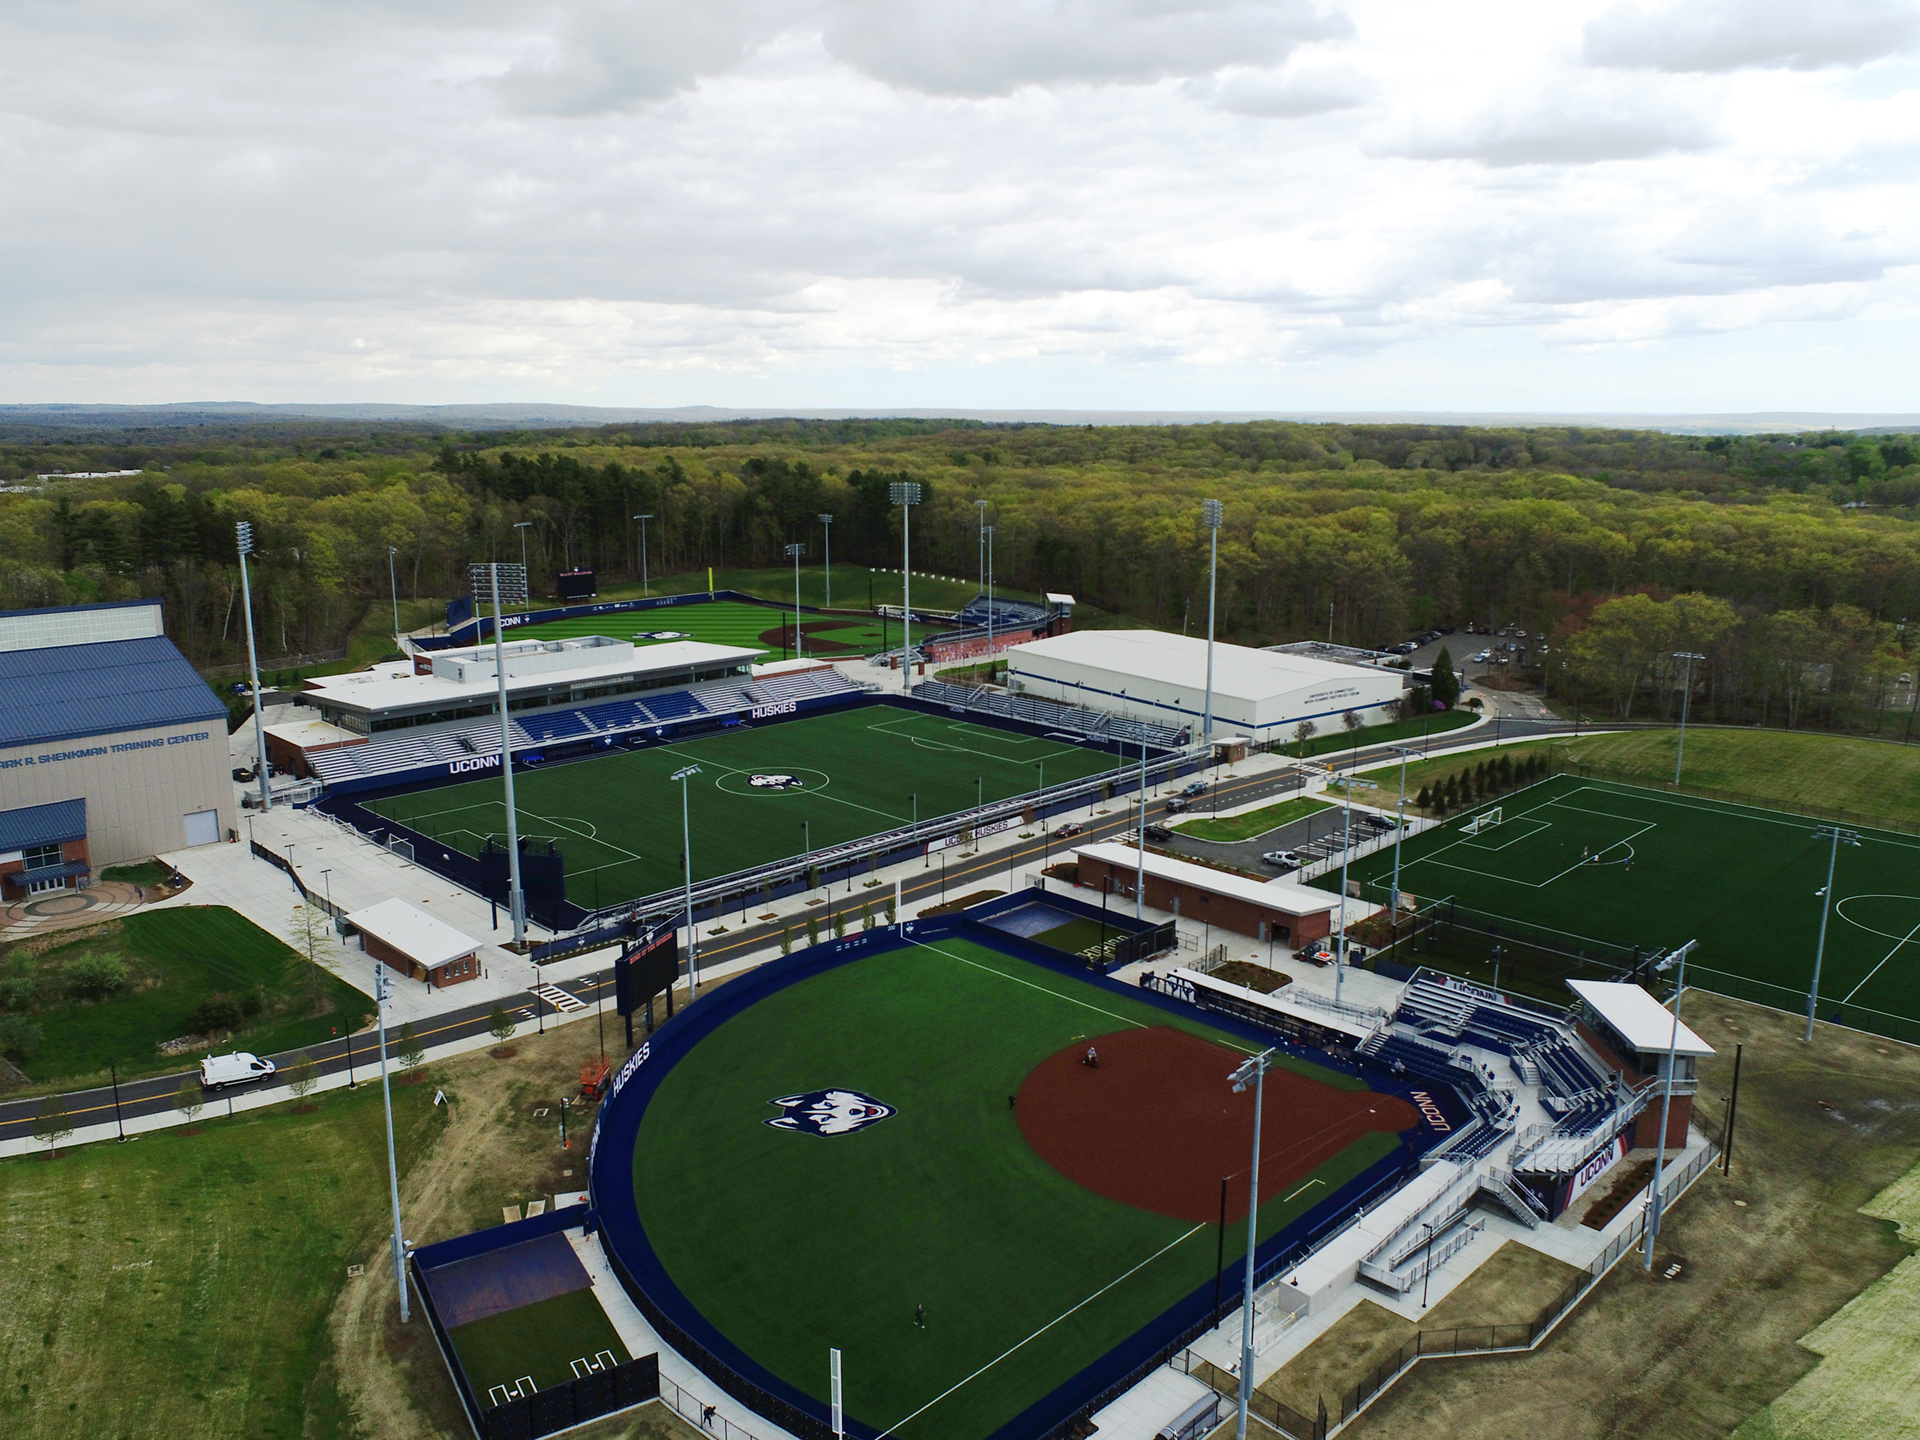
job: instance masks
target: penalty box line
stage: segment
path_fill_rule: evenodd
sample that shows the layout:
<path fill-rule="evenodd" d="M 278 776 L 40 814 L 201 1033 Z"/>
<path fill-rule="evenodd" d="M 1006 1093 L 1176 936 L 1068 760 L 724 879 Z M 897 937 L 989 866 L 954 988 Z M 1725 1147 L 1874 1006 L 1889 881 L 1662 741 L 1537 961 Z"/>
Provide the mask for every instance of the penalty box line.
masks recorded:
<path fill-rule="evenodd" d="M 1903 937 L 1902 937 L 1874 968 L 1850 991 L 1841 1003 L 1850 1003 L 1855 995 L 1902 949 L 1920 933 L 1920 924 L 1918 924 Z"/>
<path fill-rule="evenodd" d="M 880 1432 L 881 1437 L 896 1434 L 900 1429 L 1038 1338 L 1128 1279 L 1188 1239 L 1210 1227 L 1201 1223 L 1174 1239 L 1096 1291 L 1092 1293 L 913 1412 Z"/>

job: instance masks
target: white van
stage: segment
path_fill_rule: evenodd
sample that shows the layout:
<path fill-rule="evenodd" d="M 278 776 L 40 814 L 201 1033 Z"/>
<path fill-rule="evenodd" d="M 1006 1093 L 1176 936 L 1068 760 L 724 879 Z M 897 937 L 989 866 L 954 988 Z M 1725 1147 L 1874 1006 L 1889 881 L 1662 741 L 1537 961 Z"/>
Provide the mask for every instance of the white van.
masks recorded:
<path fill-rule="evenodd" d="M 206 1056 L 201 1063 L 201 1083 L 204 1088 L 215 1089 L 242 1084 L 272 1076 L 276 1068 L 273 1063 L 246 1052 L 235 1052 L 225 1056 Z"/>

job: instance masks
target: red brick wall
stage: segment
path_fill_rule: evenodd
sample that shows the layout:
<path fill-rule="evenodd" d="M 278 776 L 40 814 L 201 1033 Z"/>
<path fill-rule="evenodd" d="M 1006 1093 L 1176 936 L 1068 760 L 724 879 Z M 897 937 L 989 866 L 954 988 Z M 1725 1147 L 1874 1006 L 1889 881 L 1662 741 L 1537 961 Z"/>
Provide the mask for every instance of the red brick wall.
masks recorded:
<path fill-rule="evenodd" d="M 362 933 L 362 943 L 366 952 L 410 979 L 427 978 L 424 969 L 415 961 L 374 936 Z M 477 957 L 454 961 L 435 970 L 430 978 L 435 988 L 441 988 L 479 978 L 482 971 Z"/>
<path fill-rule="evenodd" d="M 1672 1100 L 1667 1135 L 1667 1149 L 1680 1149 L 1686 1146 L 1694 1099 L 1693 1095 L 1675 1095 Z M 1656 1148 L 1660 1130 L 1661 1099 L 1655 1098 L 1636 1120 L 1631 1144 L 1636 1148 Z"/>
<path fill-rule="evenodd" d="M 1295 949 L 1327 937 L 1331 931 L 1331 916 L 1327 911 L 1298 916 L 1276 906 L 1262 906 L 1230 896 L 1217 895 L 1149 874 L 1146 878 L 1145 904 L 1161 911 L 1177 911 L 1184 918 L 1203 922 L 1220 929 L 1258 939 L 1262 920 L 1275 926 L 1274 937 Z M 1080 862 L 1080 884 L 1099 890 L 1112 872 L 1113 896 L 1132 900 L 1138 871 L 1128 868 L 1112 869 L 1106 862 L 1082 858 Z"/>

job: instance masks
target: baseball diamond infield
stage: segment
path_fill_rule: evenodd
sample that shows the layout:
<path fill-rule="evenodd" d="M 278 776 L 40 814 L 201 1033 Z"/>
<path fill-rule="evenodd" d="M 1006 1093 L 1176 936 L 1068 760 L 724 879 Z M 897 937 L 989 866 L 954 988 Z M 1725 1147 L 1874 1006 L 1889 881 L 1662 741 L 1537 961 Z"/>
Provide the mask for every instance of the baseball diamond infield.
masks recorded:
<path fill-rule="evenodd" d="M 956 917 L 824 944 L 738 977 L 679 1014 L 627 1060 L 595 1126 L 590 1163 L 594 1208 L 616 1271 L 664 1337 L 736 1395 L 803 1438 L 825 1435 L 829 1347 L 843 1351 L 849 1434 L 924 1440 L 1024 1439 L 1053 1432 L 1210 1318 L 1221 1177 L 1244 1173 L 1250 1147 L 1250 1098 L 1233 1096 L 1226 1075 L 1247 1053 L 1276 1046 L 1268 1088 L 1259 1228 L 1264 1263 L 1288 1253 L 1400 1180 L 1437 1136 L 1391 1078 L 1093 974 L 1047 949 Z M 1229 1255 L 1245 1246 L 1245 1190 L 1223 1238 Z M 1100 1049 L 1100 1070 L 1075 1073 L 1089 1043 Z"/>

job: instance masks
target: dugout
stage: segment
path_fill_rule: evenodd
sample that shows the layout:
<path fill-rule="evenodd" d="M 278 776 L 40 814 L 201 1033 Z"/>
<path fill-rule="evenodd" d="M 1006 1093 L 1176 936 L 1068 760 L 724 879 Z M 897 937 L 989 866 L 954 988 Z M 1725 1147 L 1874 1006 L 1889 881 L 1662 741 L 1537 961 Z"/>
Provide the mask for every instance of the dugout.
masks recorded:
<path fill-rule="evenodd" d="M 1566 982 L 1578 999 L 1578 1033 L 1633 1087 L 1652 1077 L 1664 1088 L 1671 1044 L 1673 1052 L 1673 1097 L 1666 1137 L 1666 1148 L 1685 1148 L 1697 1087 L 1696 1062 L 1717 1052 L 1641 986 L 1630 983 L 1602 982 L 1573 979 Z M 1658 1144 L 1660 1103 L 1655 1102 L 1642 1111 L 1635 1124 L 1631 1144 L 1635 1149 Z"/>
<path fill-rule="evenodd" d="M 1296 950 L 1327 937 L 1332 931 L 1332 912 L 1340 906 L 1339 898 L 1324 891 L 1284 881 L 1263 882 L 1149 851 L 1143 855 L 1132 846 L 1097 842 L 1078 849 L 1079 884 L 1131 900 L 1144 868 L 1146 905 L 1262 941 L 1274 940 Z"/>
<path fill-rule="evenodd" d="M 392 969 L 437 989 L 479 978 L 481 970 L 478 954 L 482 943 L 403 900 L 394 897 L 349 914 L 344 918 L 361 933 L 364 951 Z"/>

